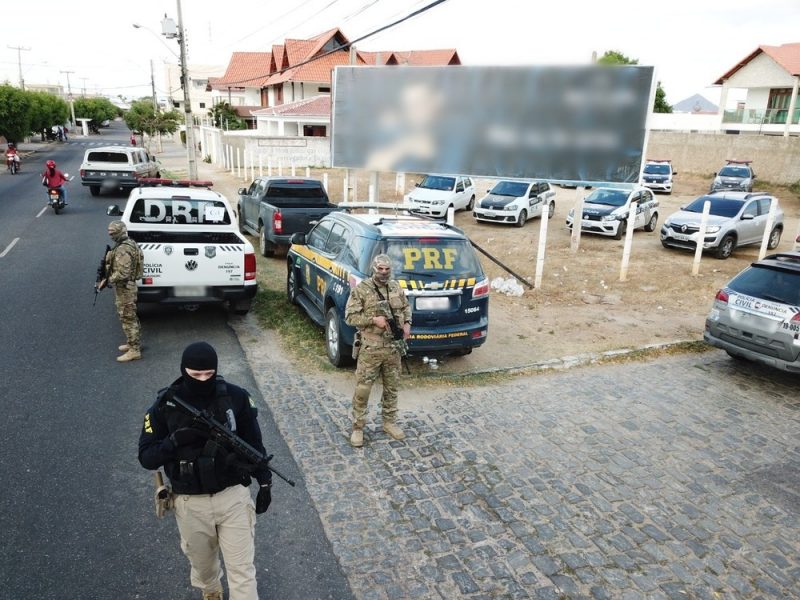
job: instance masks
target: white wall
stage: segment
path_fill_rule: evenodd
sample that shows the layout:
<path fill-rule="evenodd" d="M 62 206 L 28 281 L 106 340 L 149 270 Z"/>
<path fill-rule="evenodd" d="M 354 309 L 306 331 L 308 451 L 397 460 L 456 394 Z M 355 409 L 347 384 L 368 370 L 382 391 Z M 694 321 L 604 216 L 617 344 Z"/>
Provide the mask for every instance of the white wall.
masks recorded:
<path fill-rule="evenodd" d="M 786 87 L 792 87 L 794 83 L 792 77 L 785 69 L 781 67 L 771 58 L 765 54 L 761 53 L 746 65 L 731 76 L 726 82 L 729 87 L 739 88 Z"/>

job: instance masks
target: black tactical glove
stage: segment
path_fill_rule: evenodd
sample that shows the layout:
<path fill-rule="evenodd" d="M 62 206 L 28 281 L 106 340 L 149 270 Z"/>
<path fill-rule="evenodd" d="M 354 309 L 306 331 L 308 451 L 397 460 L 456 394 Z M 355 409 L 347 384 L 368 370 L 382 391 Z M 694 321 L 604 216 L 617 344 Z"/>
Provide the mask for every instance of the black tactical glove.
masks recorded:
<path fill-rule="evenodd" d="M 197 444 L 204 442 L 208 439 L 208 434 L 202 430 L 186 427 L 184 428 L 180 428 L 171 433 L 169 437 L 170 440 L 175 447 Z"/>
<path fill-rule="evenodd" d="M 267 511 L 271 503 L 271 483 L 269 483 L 261 486 L 256 498 L 256 506 L 255 510 L 256 514 L 261 514 Z"/>

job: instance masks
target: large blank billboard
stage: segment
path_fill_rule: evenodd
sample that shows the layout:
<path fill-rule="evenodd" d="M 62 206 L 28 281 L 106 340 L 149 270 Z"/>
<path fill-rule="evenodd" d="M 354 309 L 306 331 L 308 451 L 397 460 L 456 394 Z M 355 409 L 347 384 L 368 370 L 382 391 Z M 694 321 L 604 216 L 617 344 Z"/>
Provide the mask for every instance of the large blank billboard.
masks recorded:
<path fill-rule="evenodd" d="M 335 68 L 332 108 L 332 166 L 394 172 L 454 174 L 502 178 L 533 178 L 575 183 L 633 183 L 639 179 L 654 82 L 654 67 L 589 65 L 569 67 L 472 67 L 462 66 L 440 67 L 339 67 Z"/>

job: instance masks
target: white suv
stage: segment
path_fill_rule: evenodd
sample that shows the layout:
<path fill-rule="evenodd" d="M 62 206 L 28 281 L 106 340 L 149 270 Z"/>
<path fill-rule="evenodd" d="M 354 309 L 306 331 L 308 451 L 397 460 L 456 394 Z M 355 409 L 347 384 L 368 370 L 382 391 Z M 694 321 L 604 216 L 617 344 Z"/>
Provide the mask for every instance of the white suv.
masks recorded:
<path fill-rule="evenodd" d="M 470 177 L 450 175 L 426 175 L 422 181 L 416 185 L 416 188 L 404 196 L 405 202 L 412 205 L 411 212 L 442 218 L 446 217 L 448 208 L 452 207 L 456 210 L 472 210 L 475 200 L 475 192 L 473 183 Z"/>

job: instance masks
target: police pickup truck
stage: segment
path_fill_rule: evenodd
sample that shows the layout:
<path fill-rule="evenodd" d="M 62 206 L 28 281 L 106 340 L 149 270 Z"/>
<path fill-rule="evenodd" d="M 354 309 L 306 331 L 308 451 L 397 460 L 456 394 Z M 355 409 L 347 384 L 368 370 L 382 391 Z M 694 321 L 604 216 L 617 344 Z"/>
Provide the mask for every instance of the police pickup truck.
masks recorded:
<path fill-rule="evenodd" d="M 411 335 L 408 341 L 409 353 L 420 355 L 467 355 L 486 341 L 488 329 L 489 282 L 475 250 L 462 230 L 449 224 L 407 214 L 334 212 L 321 219 L 308 234 L 299 233 L 292 236 L 292 245 L 287 254 L 287 294 L 289 302 L 300 306 L 314 322 L 325 329 L 326 350 L 331 363 L 338 367 L 350 363 L 355 330 L 345 323 L 345 306 L 351 290 L 362 280 L 371 277 L 371 260 L 378 254 L 388 254 L 392 260 L 392 276 L 404 290 L 412 309 Z M 386 210 L 393 206 L 407 213 L 415 208 L 408 204 L 396 205 L 360 203 L 340 203 L 340 208 L 350 211 L 360 208 Z"/>
<path fill-rule="evenodd" d="M 142 187 L 133 188 L 123 212 L 116 206 L 108 207 L 108 216 L 121 216 L 131 238 L 137 242 L 144 254 L 143 278 L 138 283 L 138 302 L 187 305 L 218 302 L 227 302 L 235 314 L 247 314 L 257 290 L 255 253 L 253 247 L 238 230 L 237 220 L 229 202 L 224 196 L 209 189 L 211 182 L 186 181 L 147 178 L 139 180 Z"/>

